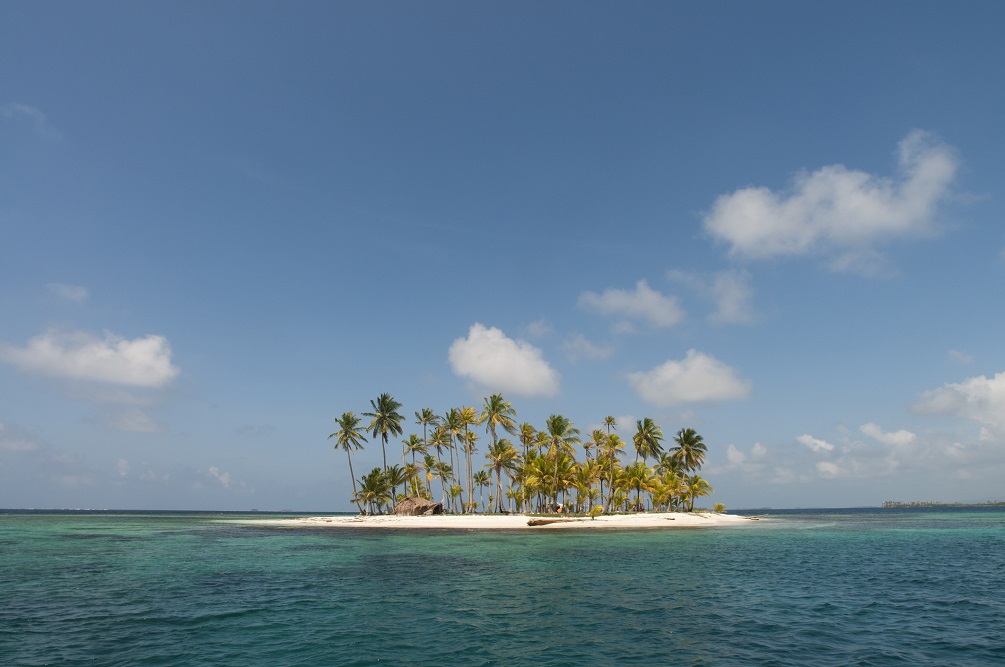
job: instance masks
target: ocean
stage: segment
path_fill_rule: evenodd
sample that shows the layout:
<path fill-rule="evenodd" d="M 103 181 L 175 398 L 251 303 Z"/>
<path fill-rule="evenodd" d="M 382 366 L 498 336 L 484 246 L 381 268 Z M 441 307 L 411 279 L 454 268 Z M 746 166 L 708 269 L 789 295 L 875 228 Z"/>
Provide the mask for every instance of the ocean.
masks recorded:
<path fill-rule="evenodd" d="M 739 526 L 706 529 L 514 532 L 368 530 L 261 526 L 244 522 L 277 515 L 143 512 L 0 512 L 0 665 L 269 665 L 728 665 L 1005 665 L 1005 510 L 970 508 L 757 511 L 768 516 Z"/>

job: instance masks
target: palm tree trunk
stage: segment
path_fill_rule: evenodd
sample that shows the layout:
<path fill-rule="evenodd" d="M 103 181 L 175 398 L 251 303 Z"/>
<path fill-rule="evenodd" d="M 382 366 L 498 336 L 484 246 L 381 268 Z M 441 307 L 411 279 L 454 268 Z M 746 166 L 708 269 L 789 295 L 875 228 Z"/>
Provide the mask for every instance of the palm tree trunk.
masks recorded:
<path fill-rule="evenodd" d="M 364 513 L 361 505 L 358 499 L 356 499 L 357 492 L 356 483 L 351 462 L 351 456 L 347 448 L 346 452 L 349 465 L 350 469 L 350 473 L 354 492 L 353 496 L 359 510 L 360 514 Z"/>

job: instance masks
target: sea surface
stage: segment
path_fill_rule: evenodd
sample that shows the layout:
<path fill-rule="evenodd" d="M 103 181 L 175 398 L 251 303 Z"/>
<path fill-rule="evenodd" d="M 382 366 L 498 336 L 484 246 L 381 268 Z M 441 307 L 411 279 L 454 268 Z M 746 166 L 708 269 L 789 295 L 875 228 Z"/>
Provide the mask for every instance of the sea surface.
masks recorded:
<path fill-rule="evenodd" d="M 765 511 L 766 517 L 739 526 L 704 529 L 516 532 L 358 530 L 250 525 L 246 520 L 278 517 L 260 514 L 68 512 L 0 512 L 0 665 L 270 665 L 715 665 L 1005 665 L 1005 511 L 1000 508 Z"/>

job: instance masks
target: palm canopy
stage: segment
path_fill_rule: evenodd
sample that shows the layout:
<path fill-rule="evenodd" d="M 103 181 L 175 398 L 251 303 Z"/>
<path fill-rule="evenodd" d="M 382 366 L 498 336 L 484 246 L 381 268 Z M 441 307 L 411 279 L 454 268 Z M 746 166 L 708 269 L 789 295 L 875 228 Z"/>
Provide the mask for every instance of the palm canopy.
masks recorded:
<path fill-rule="evenodd" d="M 486 431 L 492 433 L 493 443 L 497 441 L 496 429 L 501 428 L 511 434 L 515 434 L 517 428 L 515 420 L 516 411 L 509 402 L 505 400 L 501 394 L 494 394 L 484 400 L 483 409 L 478 419 L 486 424 Z"/>
<path fill-rule="evenodd" d="M 676 444 L 674 455 L 678 460 L 681 469 L 688 472 L 700 469 L 707 452 L 707 448 L 702 437 L 692 428 L 683 428 L 673 437 Z"/>
<path fill-rule="evenodd" d="M 396 411 L 402 407 L 401 403 L 396 400 L 389 393 L 382 393 L 376 401 L 370 400 L 373 411 L 364 413 L 363 416 L 370 417 L 371 421 L 367 428 L 374 438 L 380 436 L 382 444 L 384 470 L 387 470 L 386 453 L 386 445 L 390 435 L 401 435 L 403 431 L 402 424 L 405 417 Z"/>
<path fill-rule="evenodd" d="M 360 432 L 360 420 L 351 412 L 346 412 L 339 418 L 335 418 L 335 422 L 340 426 L 339 430 L 329 435 L 329 439 L 334 437 L 336 441 L 335 449 L 342 449 L 346 452 L 355 498 L 356 496 L 356 482 L 352 466 L 351 451 L 363 449 L 362 443 L 367 441 L 364 432 Z M 357 500 L 357 506 L 361 514 L 364 510 Z"/>
<path fill-rule="evenodd" d="M 651 457 L 656 459 L 663 452 L 661 443 L 665 440 L 661 428 L 649 417 L 637 421 L 637 430 L 633 437 L 633 444 L 635 445 L 637 456 L 641 456 L 644 461 Z"/>

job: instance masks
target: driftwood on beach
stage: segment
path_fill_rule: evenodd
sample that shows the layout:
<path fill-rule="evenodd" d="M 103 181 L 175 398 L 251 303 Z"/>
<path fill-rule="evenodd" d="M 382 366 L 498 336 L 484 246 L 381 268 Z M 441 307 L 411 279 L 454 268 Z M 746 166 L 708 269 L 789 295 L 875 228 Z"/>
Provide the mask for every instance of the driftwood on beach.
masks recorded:
<path fill-rule="evenodd" d="M 530 526 L 542 526 L 557 523 L 565 523 L 589 521 L 591 519 L 585 518 L 533 518 L 528 520 L 527 525 Z"/>

